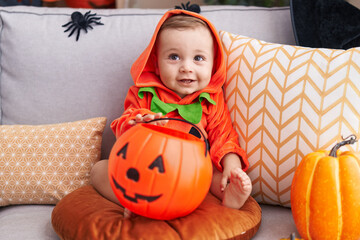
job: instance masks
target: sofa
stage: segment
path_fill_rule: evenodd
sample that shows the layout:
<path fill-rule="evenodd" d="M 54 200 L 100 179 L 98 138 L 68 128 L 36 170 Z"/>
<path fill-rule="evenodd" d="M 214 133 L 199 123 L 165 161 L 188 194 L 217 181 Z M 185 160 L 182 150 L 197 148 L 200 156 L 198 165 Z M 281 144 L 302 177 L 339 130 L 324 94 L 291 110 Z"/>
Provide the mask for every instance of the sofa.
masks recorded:
<path fill-rule="evenodd" d="M 71 21 L 71 14 L 77 10 L 83 14 L 91 9 L 47 8 L 17 6 L 17 7 L 0 7 L 1 30 L 0 35 L 0 57 L 1 125 L 6 129 L 13 125 L 38 127 L 36 131 L 44 131 L 50 133 L 58 125 L 96 118 L 95 125 L 90 127 L 96 129 L 94 144 L 88 150 L 95 157 L 80 166 L 86 165 L 83 172 L 75 170 L 75 175 L 82 174 L 83 180 L 72 188 L 52 196 L 48 201 L 43 199 L 31 201 L 25 197 L 19 201 L 5 199 L 8 192 L 4 186 L 6 180 L 0 178 L 0 199 L 4 202 L 0 208 L 0 239 L 59 239 L 52 227 L 51 215 L 56 203 L 67 194 L 84 185 L 88 185 L 89 171 L 93 163 L 108 157 L 115 139 L 108 125 L 123 112 L 123 100 L 131 83 L 130 66 L 148 43 L 156 24 L 166 9 L 92 9 L 91 14 L 96 13 L 97 20 L 105 25 L 92 24 L 93 29 L 81 30 L 77 41 L 77 30 L 70 36 L 72 29 L 64 33 L 70 25 L 62 26 Z M 295 41 L 289 7 L 269 8 L 237 6 L 201 6 L 201 14 L 210 19 L 218 30 L 239 34 L 271 43 L 295 45 Z M 260 204 L 262 211 L 261 227 L 252 239 L 275 239 L 288 238 L 293 233 L 299 236 L 292 216 L 289 199 L 285 200 L 262 197 L 254 193 L 254 197 Z M 0 161 L 0 177 L 4 175 L 5 163 Z M 45 175 L 52 171 L 45 167 L 42 172 L 33 174 Z M 259 181 L 254 178 L 254 188 L 258 187 Z M 19 180 L 12 184 L 27 184 Z M 4 142 L 4 135 L 0 134 L 0 141 Z M 36 160 L 45 158 L 46 152 Z M 286 182 L 291 182 L 292 173 Z M 72 169 L 72 164 L 66 169 Z M 57 175 L 64 174 L 59 171 Z"/>

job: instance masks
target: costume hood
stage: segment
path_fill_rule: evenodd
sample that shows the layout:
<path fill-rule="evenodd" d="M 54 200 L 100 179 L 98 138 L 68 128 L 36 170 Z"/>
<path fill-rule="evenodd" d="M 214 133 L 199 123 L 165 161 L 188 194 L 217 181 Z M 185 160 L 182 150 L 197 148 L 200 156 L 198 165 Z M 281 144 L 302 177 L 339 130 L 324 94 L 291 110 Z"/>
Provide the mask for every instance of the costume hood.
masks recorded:
<path fill-rule="evenodd" d="M 184 10 L 177 9 L 166 12 L 160 20 L 157 26 L 150 42 L 148 46 L 134 63 L 131 69 L 131 75 L 136 87 L 155 87 L 160 88 L 167 92 L 171 94 L 176 95 L 173 91 L 164 86 L 156 74 L 156 59 L 154 47 L 160 29 L 165 20 L 169 18 L 174 15 L 180 14 L 184 14 L 188 15 L 193 16 L 202 20 L 208 25 L 211 32 L 213 36 L 215 50 L 214 48 L 215 55 L 213 73 L 212 77 L 208 86 L 200 91 L 197 92 L 190 95 L 188 100 L 192 100 L 198 96 L 203 92 L 211 93 L 215 93 L 221 91 L 221 88 L 225 81 L 226 75 L 226 71 L 224 59 L 222 51 L 223 51 L 221 41 L 215 28 L 206 18 L 199 14 Z"/>

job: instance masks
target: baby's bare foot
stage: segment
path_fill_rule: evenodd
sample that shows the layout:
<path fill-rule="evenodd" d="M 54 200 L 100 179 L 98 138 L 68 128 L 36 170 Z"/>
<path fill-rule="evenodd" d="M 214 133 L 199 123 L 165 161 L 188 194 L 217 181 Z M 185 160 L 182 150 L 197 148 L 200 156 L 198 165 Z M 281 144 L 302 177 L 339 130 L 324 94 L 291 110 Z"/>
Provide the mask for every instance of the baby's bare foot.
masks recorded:
<path fill-rule="evenodd" d="M 222 203 L 225 206 L 231 208 L 238 209 L 242 207 L 249 196 L 251 192 L 252 188 L 251 180 L 247 174 L 240 168 L 237 168 L 231 171 L 230 182 L 226 188 L 225 187 L 224 197 Z"/>

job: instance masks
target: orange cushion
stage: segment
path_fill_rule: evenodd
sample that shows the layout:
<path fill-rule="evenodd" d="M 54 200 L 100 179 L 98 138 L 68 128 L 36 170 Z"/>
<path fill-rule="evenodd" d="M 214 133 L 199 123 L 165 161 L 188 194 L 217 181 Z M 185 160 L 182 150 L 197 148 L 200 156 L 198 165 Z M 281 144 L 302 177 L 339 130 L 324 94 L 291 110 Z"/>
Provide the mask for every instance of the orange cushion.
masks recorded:
<path fill-rule="evenodd" d="M 92 186 L 86 186 L 78 189 L 64 197 L 56 206 L 52 213 L 52 225 L 57 234 L 63 239 L 157 239 L 161 236 L 162 239 L 228 239 L 251 239 L 255 234 L 260 226 L 261 218 L 261 209 L 257 202 L 251 197 L 247 201 L 243 207 L 239 210 L 223 207 L 218 199 L 211 194 L 209 194 L 198 208 L 192 213 L 185 217 L 167 221 L 160 221 L 138 216 L 128 219 L 123 219 L 124 208 L 107 200 L 97 193 Z"/>

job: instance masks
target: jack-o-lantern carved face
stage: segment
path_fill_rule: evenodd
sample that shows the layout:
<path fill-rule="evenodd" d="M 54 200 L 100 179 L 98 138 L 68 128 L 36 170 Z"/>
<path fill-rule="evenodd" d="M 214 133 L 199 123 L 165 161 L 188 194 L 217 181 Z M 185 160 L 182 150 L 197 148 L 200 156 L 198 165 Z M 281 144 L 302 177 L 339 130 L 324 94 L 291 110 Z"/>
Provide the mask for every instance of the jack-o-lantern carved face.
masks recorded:
<path fill-rule="evenodd" d="M 109 160 L 109 176 L 112 189 L 122 205 L 137 214 L 152 218 L 166 220 L 186 215 L 195 210 L 205 197 L 209 189 L 212 175 L 212 166 L 208 153 L 205 157 L 205 145 L 203 141 L 189 134 L 168 128 L 147 124 L 138 124 L 127 131 L 117 140 L 111 152 Z"/>
<path fill-rule="evenodd" d="M 134 197 L 128 196 L 124 187 L 123 187 L 118 183 L 114 177 L 112 177 L 113 182 L 116 188 L 120 190 L 123 194 L 125 199 L 126 199 L 135 203 L 137 203 L 139 199 L 144 200 L 148 202 L 151 202 L 158 199 L 162 194 L 155 196 L 148 196 L 137 193 L 136 192 Z M 165 173 L 164 165 L 162 156 L 160 154 L 148 167 L 148 169 L 152 170 L 156 167 L 157 168 L 159 173 Z M 140 175 L 139 171 L 135 168 L 129 168 L 126 172 L 126 177 L 130 180 L 137 182 L 140 180 Z M 129 143 L 126 143 L 119 151 L 116 156 L 122 157 L 125 161 L 126 159 L 126 154 L 128 146 Z"/>

